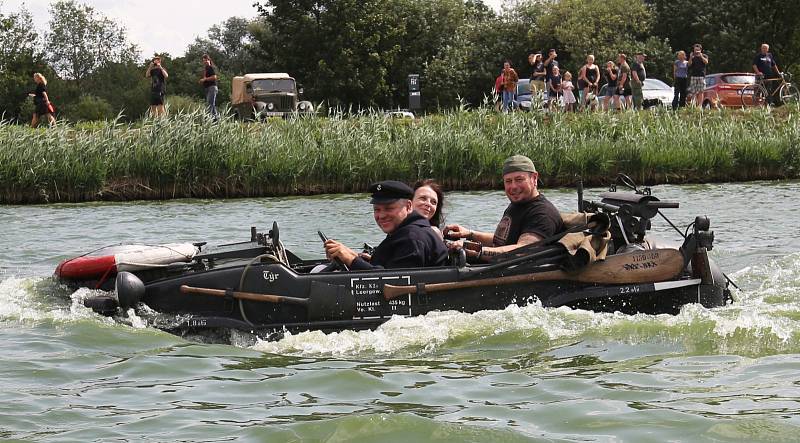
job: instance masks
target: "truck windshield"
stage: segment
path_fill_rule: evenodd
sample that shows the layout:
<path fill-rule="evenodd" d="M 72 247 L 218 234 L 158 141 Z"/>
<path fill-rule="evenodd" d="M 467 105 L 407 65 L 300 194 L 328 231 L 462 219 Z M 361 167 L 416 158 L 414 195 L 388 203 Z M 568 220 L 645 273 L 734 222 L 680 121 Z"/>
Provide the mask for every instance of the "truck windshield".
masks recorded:
<path fill-rule="evenodd" d="M 286 92 L 293 93 L 295 90 L 295 83 L 293 79 L 261 79 L 252 81 L 252 87 L 254 92 Z"/>

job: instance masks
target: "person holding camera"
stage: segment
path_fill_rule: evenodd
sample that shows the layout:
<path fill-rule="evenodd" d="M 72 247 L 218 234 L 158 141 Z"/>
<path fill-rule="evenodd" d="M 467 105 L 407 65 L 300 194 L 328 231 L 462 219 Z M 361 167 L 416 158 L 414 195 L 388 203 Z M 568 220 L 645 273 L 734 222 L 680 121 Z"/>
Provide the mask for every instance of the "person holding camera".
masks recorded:
<path fill-rule="evenodd" d="M 216 106 L 216 97 L 218 93 L 218 88 L 217 83 L 218 77 L 215 71 L 215 65 L 208 54 L 203 54 L 202 59 L 204 67 L 203 68 L 203 77 L 199 78 L 199 83 L 204 87 L 207 105 L 210 114 L 215 121 L 217 121 L 218 117 Z"/>
<path fill-rule="evenodd" d="M 161 64 L 161 60 L 160 56 L 155 56 L 148 66 L 145 76 L 151 79 L 150 113 L 153 117 L 165 116 L 166 112 L 164 102 L 166 87 L 166 81 L 168 74 Z"/>
<path fill-rule="evenodd" d="M 708 56 L 702 52 L 702 45 L 698 43 L 693 45 L 693 50 L 689 58 L 688 63 L 689 76 L 690 76 L 688 92 L 691 102 L 697 106 L 702 105 L 702 95 L 705 88 L 705 84 L 704 80 L 706 73 L 706 68 L 709 62 Z"/>

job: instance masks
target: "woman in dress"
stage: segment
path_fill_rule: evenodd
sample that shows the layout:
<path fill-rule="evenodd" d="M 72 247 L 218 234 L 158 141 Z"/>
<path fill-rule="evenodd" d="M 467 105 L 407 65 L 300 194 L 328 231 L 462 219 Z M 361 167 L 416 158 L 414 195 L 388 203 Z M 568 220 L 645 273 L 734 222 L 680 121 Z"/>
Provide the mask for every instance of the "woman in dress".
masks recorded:
<path fill-rule="evenodd" d="M 36 128 L 44 115 L 46 117 L 50 126 L 55 125 L 55 119 L 52 114 L 51 105 L 47 92 L 47 79 L 40 73 L 35 73 L 32 78 L 36 84 L 35 91 L 28 94 L 34 98 L 35 109 L 32 118 L 31 127 Z"/>

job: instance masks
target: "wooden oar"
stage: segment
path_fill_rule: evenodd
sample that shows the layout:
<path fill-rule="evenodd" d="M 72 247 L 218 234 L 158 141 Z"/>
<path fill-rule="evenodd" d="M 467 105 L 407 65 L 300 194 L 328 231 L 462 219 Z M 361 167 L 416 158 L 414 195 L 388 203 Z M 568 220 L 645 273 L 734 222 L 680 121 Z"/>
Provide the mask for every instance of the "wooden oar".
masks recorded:
<path fill-rule="evenodd" d="M 271 303 L 286 303 L 304 306 L 307 308 L 309 318 L 314 320 L 323 319 L 351 319 L 355 310 L 355 301 L 351 293 L 341 286 L 327 284 L 319 282 L 312 282 L 309 297 L 305 298 L 237 291 L 229 291 L 217 289 L 192 287 L 187 285 L 182 285 L 179 290 L 183 293 L 190 293 L 224 297 L 230 296 L 240 299 Z"/>
<path fill-rule="evenodd" d="M 226 297 L 230 294 L 233 298 L 272 303 L 287 303 L 306 306 L 309 304 L 309 299 L 276 295 L 254 293 L 248 292 L 232 291 L 229 293 L 226 290 L 207 288 L 192 287 L 187 285 L 182 285 L 179 290 L 183 293 L 189 293 L 209 295 L 220 297 Z"/>
<path fill-rule="evenodd" d="M 657 249 L 610 256 L 604 260 L 593 263 L 578 272 L 570 273 L 559 270 L 484 279 L 442 283 L 420 284 L 426 292 L 436 292 L 468 288 L 493 286 L 543 281 L 563 280 L 603 284 L 626 284 L 663 281 L 677 276 L 684 267 L 684 258 L 679 250 L 671 249 Z M 386 284 L 383 289 L 385 299 L 390 300 L 402 295 L 417 293 L 417 285 L 399 286 Z"/>

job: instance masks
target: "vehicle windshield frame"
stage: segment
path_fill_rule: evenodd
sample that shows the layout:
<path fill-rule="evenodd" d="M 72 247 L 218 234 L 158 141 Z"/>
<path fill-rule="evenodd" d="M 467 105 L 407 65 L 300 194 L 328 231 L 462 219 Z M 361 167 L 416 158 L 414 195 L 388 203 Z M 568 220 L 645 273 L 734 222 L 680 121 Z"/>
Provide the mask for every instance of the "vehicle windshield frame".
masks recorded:
<path fill-rule="evenodd" d="M 258 79 L 252 80 L 250 87 L 253 93 L 268 93 L 272 92 L 295 93 L 296 89 L 295 80 L 290 78 L 279 78 L 277 79 Z"/>

